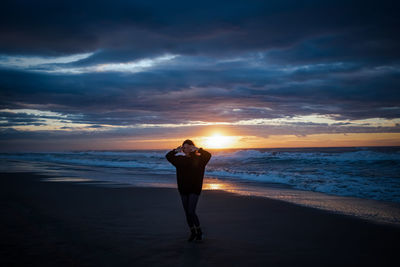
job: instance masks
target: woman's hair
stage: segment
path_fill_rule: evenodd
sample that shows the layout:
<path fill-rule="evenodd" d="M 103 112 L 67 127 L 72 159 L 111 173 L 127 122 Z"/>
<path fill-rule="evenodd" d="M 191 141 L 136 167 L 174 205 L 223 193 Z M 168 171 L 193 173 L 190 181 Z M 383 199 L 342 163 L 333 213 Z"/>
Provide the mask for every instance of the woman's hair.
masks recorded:
<path fill-rule="evenodd" d="M 182 145 L 183 147 L 186 143 L 187 144 L 195 146 L 193 142 L 194 141 L 192 141 L 188 139 L 184 141 Z"/>

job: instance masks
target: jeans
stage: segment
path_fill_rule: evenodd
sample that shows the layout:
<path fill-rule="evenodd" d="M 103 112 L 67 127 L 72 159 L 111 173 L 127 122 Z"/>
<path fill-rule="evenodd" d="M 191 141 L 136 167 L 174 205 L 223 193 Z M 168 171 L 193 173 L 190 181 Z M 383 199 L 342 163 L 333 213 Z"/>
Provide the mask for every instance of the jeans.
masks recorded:
<path fill-rule="evenodd" d="M 182 203 L 185 211 L 187 222 L 189 226 L 189 227 L 193 227 L 193 225 L 194 225 L 199 228 L 200 224 L 198 217 L 195 212 L 196 206 L 198 201 L 199 195 L 192 193 L 190 194 L 181 194 Z"/>

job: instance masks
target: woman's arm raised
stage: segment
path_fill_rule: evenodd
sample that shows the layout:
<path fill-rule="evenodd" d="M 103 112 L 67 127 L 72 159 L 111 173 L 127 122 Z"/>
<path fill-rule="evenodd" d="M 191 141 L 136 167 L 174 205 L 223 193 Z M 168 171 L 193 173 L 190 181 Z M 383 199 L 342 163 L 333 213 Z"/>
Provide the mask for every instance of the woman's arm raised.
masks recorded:
<path fill-rule="evenodd" d="M 179 158 L 176 156 L 174 155 L 177 153 L 181 150 L 181 147 L 179 147 L 177 148 L 172 150 L 167 153 L 165 157 L 166 157 L 169 162 L 175 166 L 175 167 L 179 165 Z"/>
<path fill-rule="evenodd" d="M 205 166 L 209 161 L 212 155 L 210 155 L 212 154 L 202 148 L 201 148 L 197 150 L 201 155 L 200 156 L 204 165 Z"/>

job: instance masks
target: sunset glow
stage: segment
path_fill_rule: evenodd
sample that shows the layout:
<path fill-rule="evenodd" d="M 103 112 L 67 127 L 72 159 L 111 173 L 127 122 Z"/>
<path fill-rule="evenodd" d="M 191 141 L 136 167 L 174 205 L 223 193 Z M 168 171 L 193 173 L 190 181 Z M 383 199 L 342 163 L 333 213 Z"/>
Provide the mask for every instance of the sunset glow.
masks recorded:
<path fill-rule="evenodd" d="M 222 135 L 218 133 L 215 134 L 209 137 L 207 137 L 205 143 L 206 147 L 211 148 L 228 148 L 232 145 L 234 141 L 232 137 Z"/>

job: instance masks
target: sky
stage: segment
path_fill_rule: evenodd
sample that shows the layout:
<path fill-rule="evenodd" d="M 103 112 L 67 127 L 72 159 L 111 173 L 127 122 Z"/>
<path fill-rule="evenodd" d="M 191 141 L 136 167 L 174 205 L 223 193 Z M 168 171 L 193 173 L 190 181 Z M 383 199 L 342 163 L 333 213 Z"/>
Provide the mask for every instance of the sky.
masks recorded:
<path fill-rule="evenodd" d="M 400 145 L 400 26 L 399 5 L 397 1 L 289 1 L 285 0 L 271 1 L 232 0 L 226 1 L 121 1 L 25 1 L 2 1 L 0 12 L 0 151 L 27 151 L 164 149 L 177 147 L 186 139 L 192 139 L 198 147 L 247 148 L 353 146 L 377 146 Z"/>

